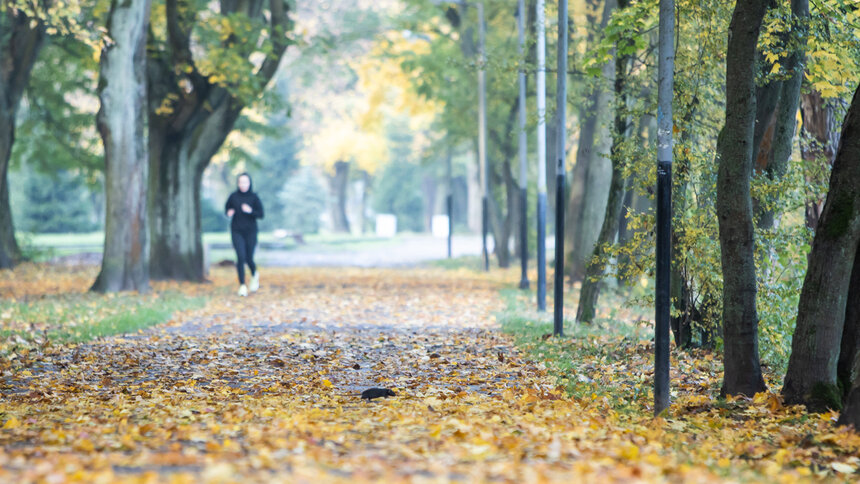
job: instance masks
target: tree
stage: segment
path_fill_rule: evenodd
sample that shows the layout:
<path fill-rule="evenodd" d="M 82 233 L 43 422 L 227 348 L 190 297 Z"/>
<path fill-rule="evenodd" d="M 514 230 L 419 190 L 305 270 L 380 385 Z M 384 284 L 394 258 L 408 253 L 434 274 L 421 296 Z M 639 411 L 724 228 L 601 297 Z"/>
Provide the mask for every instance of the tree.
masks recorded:
<path fill-rule="evenodd" d="M 730 25 L 726 61 L 726 112 L 725 124 L 718 138 L 717 149 L 719 160 L 716 207 L 718 216 L 723 282 L 724 377 L 721 395 L 752 395 L 765 389 L 759 361 L 756 302 L 756 275 L 750 180 L 752 171 L 753 137 L 756 108 L 755 84 L 756 50 L 761 25 L 769 4 L 768 0 L 739 0 L 736 4 Z"/>
<path fill-rule="evenodd" d="M 571 247 L 567 272 L 573 282 L 585 278 L 585 269 L 597 239 L 600 225 L 600 214 L 606 210 L 607 191 L 610 183 L 610 173 L 605 168 L 606 143 L 610 137 L 608 130 L 602 127 L 606 121 L 603 114 L 609 112 L 613 92 L 605 85 L 612 79 L 614 66 L 612 51 L 607 51 L 601 66 L 591 66 L 588 70 L 592 75 L 592 83 L 587 86 L 587 97 L 579 111 L 579 138 L 571 183 L 571 191 L 566 223 L 567 233 L 565 239 Z M 601 2 L 597 0 L 590 0 L 587 15 L 589 28 L 587 41 L 587 52 L 601 51 L 601 40 L 598 35 L 604 32 L 618 3 L 617 0 L 604 0 L 599 24 L 596 14 Z"/>
<path fill-rule="evenodd" d="M 804 404 L 812 411 L 823 411 L 829 408 L 839 409 L 842 405 L 843 391 L 851 390 L 842 423 L 860 424 L 860 380 L 856 374 L 858 358 L 858 310 L 860 306 L 860 286 L 858 282 L 858 252 L 860 248 L 860 88 L 857 89 L 843 125 L 842 134 L 830 178 L 830 185 L 809 256 L 809 263 L 800 298 L 790 360 L 782 392 L 786 402 Z M 837 378 L 842 365 L 842 379 Z"/>
<path fill-rule="evenodd" d="M 12 148 L 15 139 L 16 117 L 20 102 L 29 81 L 32 69 L 45 38 L 46 26 L 39 16 L 50 6 L 51 1 L 39 1 L 27 8 L 14 4 L 8 5 L 4 4 L 0 14 L 0 58 L 2 65 L 0 72 L 0 268 L 12 268 L 21 257 L 20 249 L 15 238 L 14 226 L 9 199 L 9 190 L 7 177 Z"/>
<path fill-rule="evenodd" d="M 146 194 L 148 170 L 147 148 L 144 133 L 146 101 L 145 71 L 146 67 L 146 33 L 149 22 L 151 0 L 113 0 L 108 17 L 108 40 L 101 54 L 99 87 L 98 91 L 101 104 L 97 117 L 97 124 L 105 148 L 105 179 L 106 201 L 105 239 L 102 267 L 92 289 L 99 292 L 113 292 L 125 290 L 149 291 L 149 258 L 150 252 L 147 222 Z"/>
<path fill-rule="evenodd" d="M 760 59 L 764 76 L 768 82 L 756 89 L 757 108 L 753 144 L 753 163 L 755 174 L 765 176 L 770 183 L 781 180 L 786 174 L 793 144 L 803 76 L 809 12 L 809 0 L 792 0 L 790 13 L 779 34 L 766 36 L 761 43 L 769 47 L 777 46 L 789 52 L 783 57 L 771 51 L 763 51 L 764 63 Z M 778 193 L 765 200 L 754 199 L 758 226 L 764 229 L 771 229 L 775 223 L 775 207 L 780 199 Z M 770 73 L 781 76 L 774 78 Z"/>
<path fill-rule="evenodd" d="M 615 71 L 614 94 L 615 94 L 613 139 L 610 153 L 612 172 L 607 202 L 601 228 L 591 256 L 588 260 L 585 277 L 582 284 L 576 318 L 578 322 L 590 322 L 594 319 L 600 288 L 606 265 L 606 250 L 614 241 L 618 230 L 625 190 L 624 161 L 623 146 L 629 135 L 631 121 L 628 114 L 628 95 L 626 86 L 631 59 L 631 55 L 635 50 L 635 45 L 629 37 L 619 36 L 617 42 L 617 50 L 615 62 Z M 618 0 L 617 11 L 622 15 L 628 4 L 627 0 Z"/>
<path fill-rule="evenodd" d="M 155 279 L 203 280 L 204 275 L 200 207 L 200 189 L 203 172 L 232 130 L 242 110 L 262 92 L 274 75 L 290 41 L 287 35 L 292 26 L 288 16 L 291 6 L 289 0 L 220 1 L 217 12 L 210 11 L 209 2 L 199 1 L 165 0 L 163 22 L 149 30 L 147 74 L 150 176 L 149 191 L 150 228 L 152 243 L 151 275 Z"/>

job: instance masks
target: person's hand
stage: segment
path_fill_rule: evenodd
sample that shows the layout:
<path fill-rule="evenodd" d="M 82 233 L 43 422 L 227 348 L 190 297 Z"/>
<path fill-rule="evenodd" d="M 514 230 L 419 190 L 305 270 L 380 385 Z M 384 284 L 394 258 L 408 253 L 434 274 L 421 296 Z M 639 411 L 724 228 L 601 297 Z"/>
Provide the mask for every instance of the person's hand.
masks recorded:
<path fill-rule="evenodd" d="M 235 210 L 231 208 L 232 209 L 228 209 L 227 212 L 226 211 L 228 217 L 232 217 L 234 215 L 235 211 Z"/>
<path fill-rule="evenodd" d="M 252 209 L 250 205 L 243 203 L 241 206 L 242 211 L 250 214 L 252 211 Z"/>

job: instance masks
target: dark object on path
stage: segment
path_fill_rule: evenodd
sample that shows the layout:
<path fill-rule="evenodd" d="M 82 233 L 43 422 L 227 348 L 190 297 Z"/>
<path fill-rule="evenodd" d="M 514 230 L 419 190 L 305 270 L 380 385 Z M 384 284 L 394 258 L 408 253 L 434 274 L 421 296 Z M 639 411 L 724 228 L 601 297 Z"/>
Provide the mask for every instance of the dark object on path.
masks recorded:
<path fill-rule="evenodd" d="M 377 398 L 387 397 L 392 396 L 396 396 L 395 392 L 389 389 L 379 388 L 371 388 L 362 392 L 361 397 L 363 399 L 371 400 Z"/>
<path fill-rule="evenodd" d="M 226 259 L 219 261 L 216 265 L 216 266 L 221 267 L 233 267 L 235 266 L 235 262 L 231 260 Z"/>

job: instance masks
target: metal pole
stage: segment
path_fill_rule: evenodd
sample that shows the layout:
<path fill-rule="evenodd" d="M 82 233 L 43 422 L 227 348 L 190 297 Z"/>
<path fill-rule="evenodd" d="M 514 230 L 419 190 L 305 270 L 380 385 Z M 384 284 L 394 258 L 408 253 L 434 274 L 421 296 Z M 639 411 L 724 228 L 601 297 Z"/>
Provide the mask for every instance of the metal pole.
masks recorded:
<path fill-rule="evenodd" d="M 527 145 L 526 122 L 526 85 L 525 62 L 525 0 L 519 0 L 517 14 L 518 36 L 518 43 L 521 66 L 518 73 L 519 83 L 519 120 L 520 124 L 519 143 L 520 167 L 520 232 L 521 280 L 519 285 L 520 289 L 528 289 L 530 285 L 528 278 L 528 241 L 527 218 Z"/>
<path fill-rule="evenodd" d="M 482 174 L 482 184 L 483 188 L 482 199 L 482 250 L 484 261 L 484 270 L 489 272 L 489 254 L 487 245 L 488 223 L 489 172 L 487 160 L 486 135 L 486 93 L 485 70 L 486 57 L 485 48 L 485 28 L 483 2 L 477 2 L 477 7 L 479 27 L 479 63 L 478 67 L 479 109 L 479 161 Z"/>
<path fill-rule="evenodd" d="M 537 134 L 538 173 L 537 178 L 538 189 L 537 214 L 537 305 L 539 311 L 546 311 L 546 222 L 547 200 L 546 165 L 546 95 L 545 24 L 545 7 L 544 0 L 536 0 L 537 60 L 536 88 L 537 92 L 537 113 L 538 117 Z"/>
<path fill-rule="evenodd" d="M 447 184 L 447 189 L 446 204 L 448 220 L 447 254 L 448 259 L 452 258 L 453 216 L 453 186 L 452 163 L 452 153 L 449 145 L 447 152 L 446 166 Z"/>
<path fill-rule="evenodd" d="M 658 415 L 670 406 L 669 382 L 670 269 L 671 255 L 671 192 L 672 188 L 671 169 L 673 158 L 673 116 L 672 111 L 674 52 L 673 38 L 674 16 L 674 0 L 660 0 L 659 16 L 658 65 L 658 118 L 656 245 L 655 350 L 654 413 Z"/>
<path fill-rule="evenodd" d="M 557 80 L 557 114 L 558 118 L 557 131 L 557 152 L 556 217 L 555 254 L 554 311 L 554 335 L 563 336 L 564 252 L 564 192 L 565 188 L 566 102 L 567 93 L 566 86 L 568 35 L 568 0 L 559 0 L 558 23 Z"/>

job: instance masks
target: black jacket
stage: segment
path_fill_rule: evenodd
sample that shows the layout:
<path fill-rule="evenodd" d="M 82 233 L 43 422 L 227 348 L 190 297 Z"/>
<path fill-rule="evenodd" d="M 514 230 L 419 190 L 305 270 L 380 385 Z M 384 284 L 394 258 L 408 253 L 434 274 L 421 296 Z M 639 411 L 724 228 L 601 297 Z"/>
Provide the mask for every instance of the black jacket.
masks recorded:
<path fill-rule="evenodd" d="M 231 225 L 231 230 L 246 231 L 257 231 L 257 219 L 261 219 L 265 216 L 262 204 L 256 193 L 250 190 L 246 192 L 235 191 L 229 196 L 225 205 L 225 213 L 232 208 L 235 212 L 232 218 Z M 248 204 L 252 209 L 251 213 L 244 213 L 241 208 L 242 204 Z"/>

